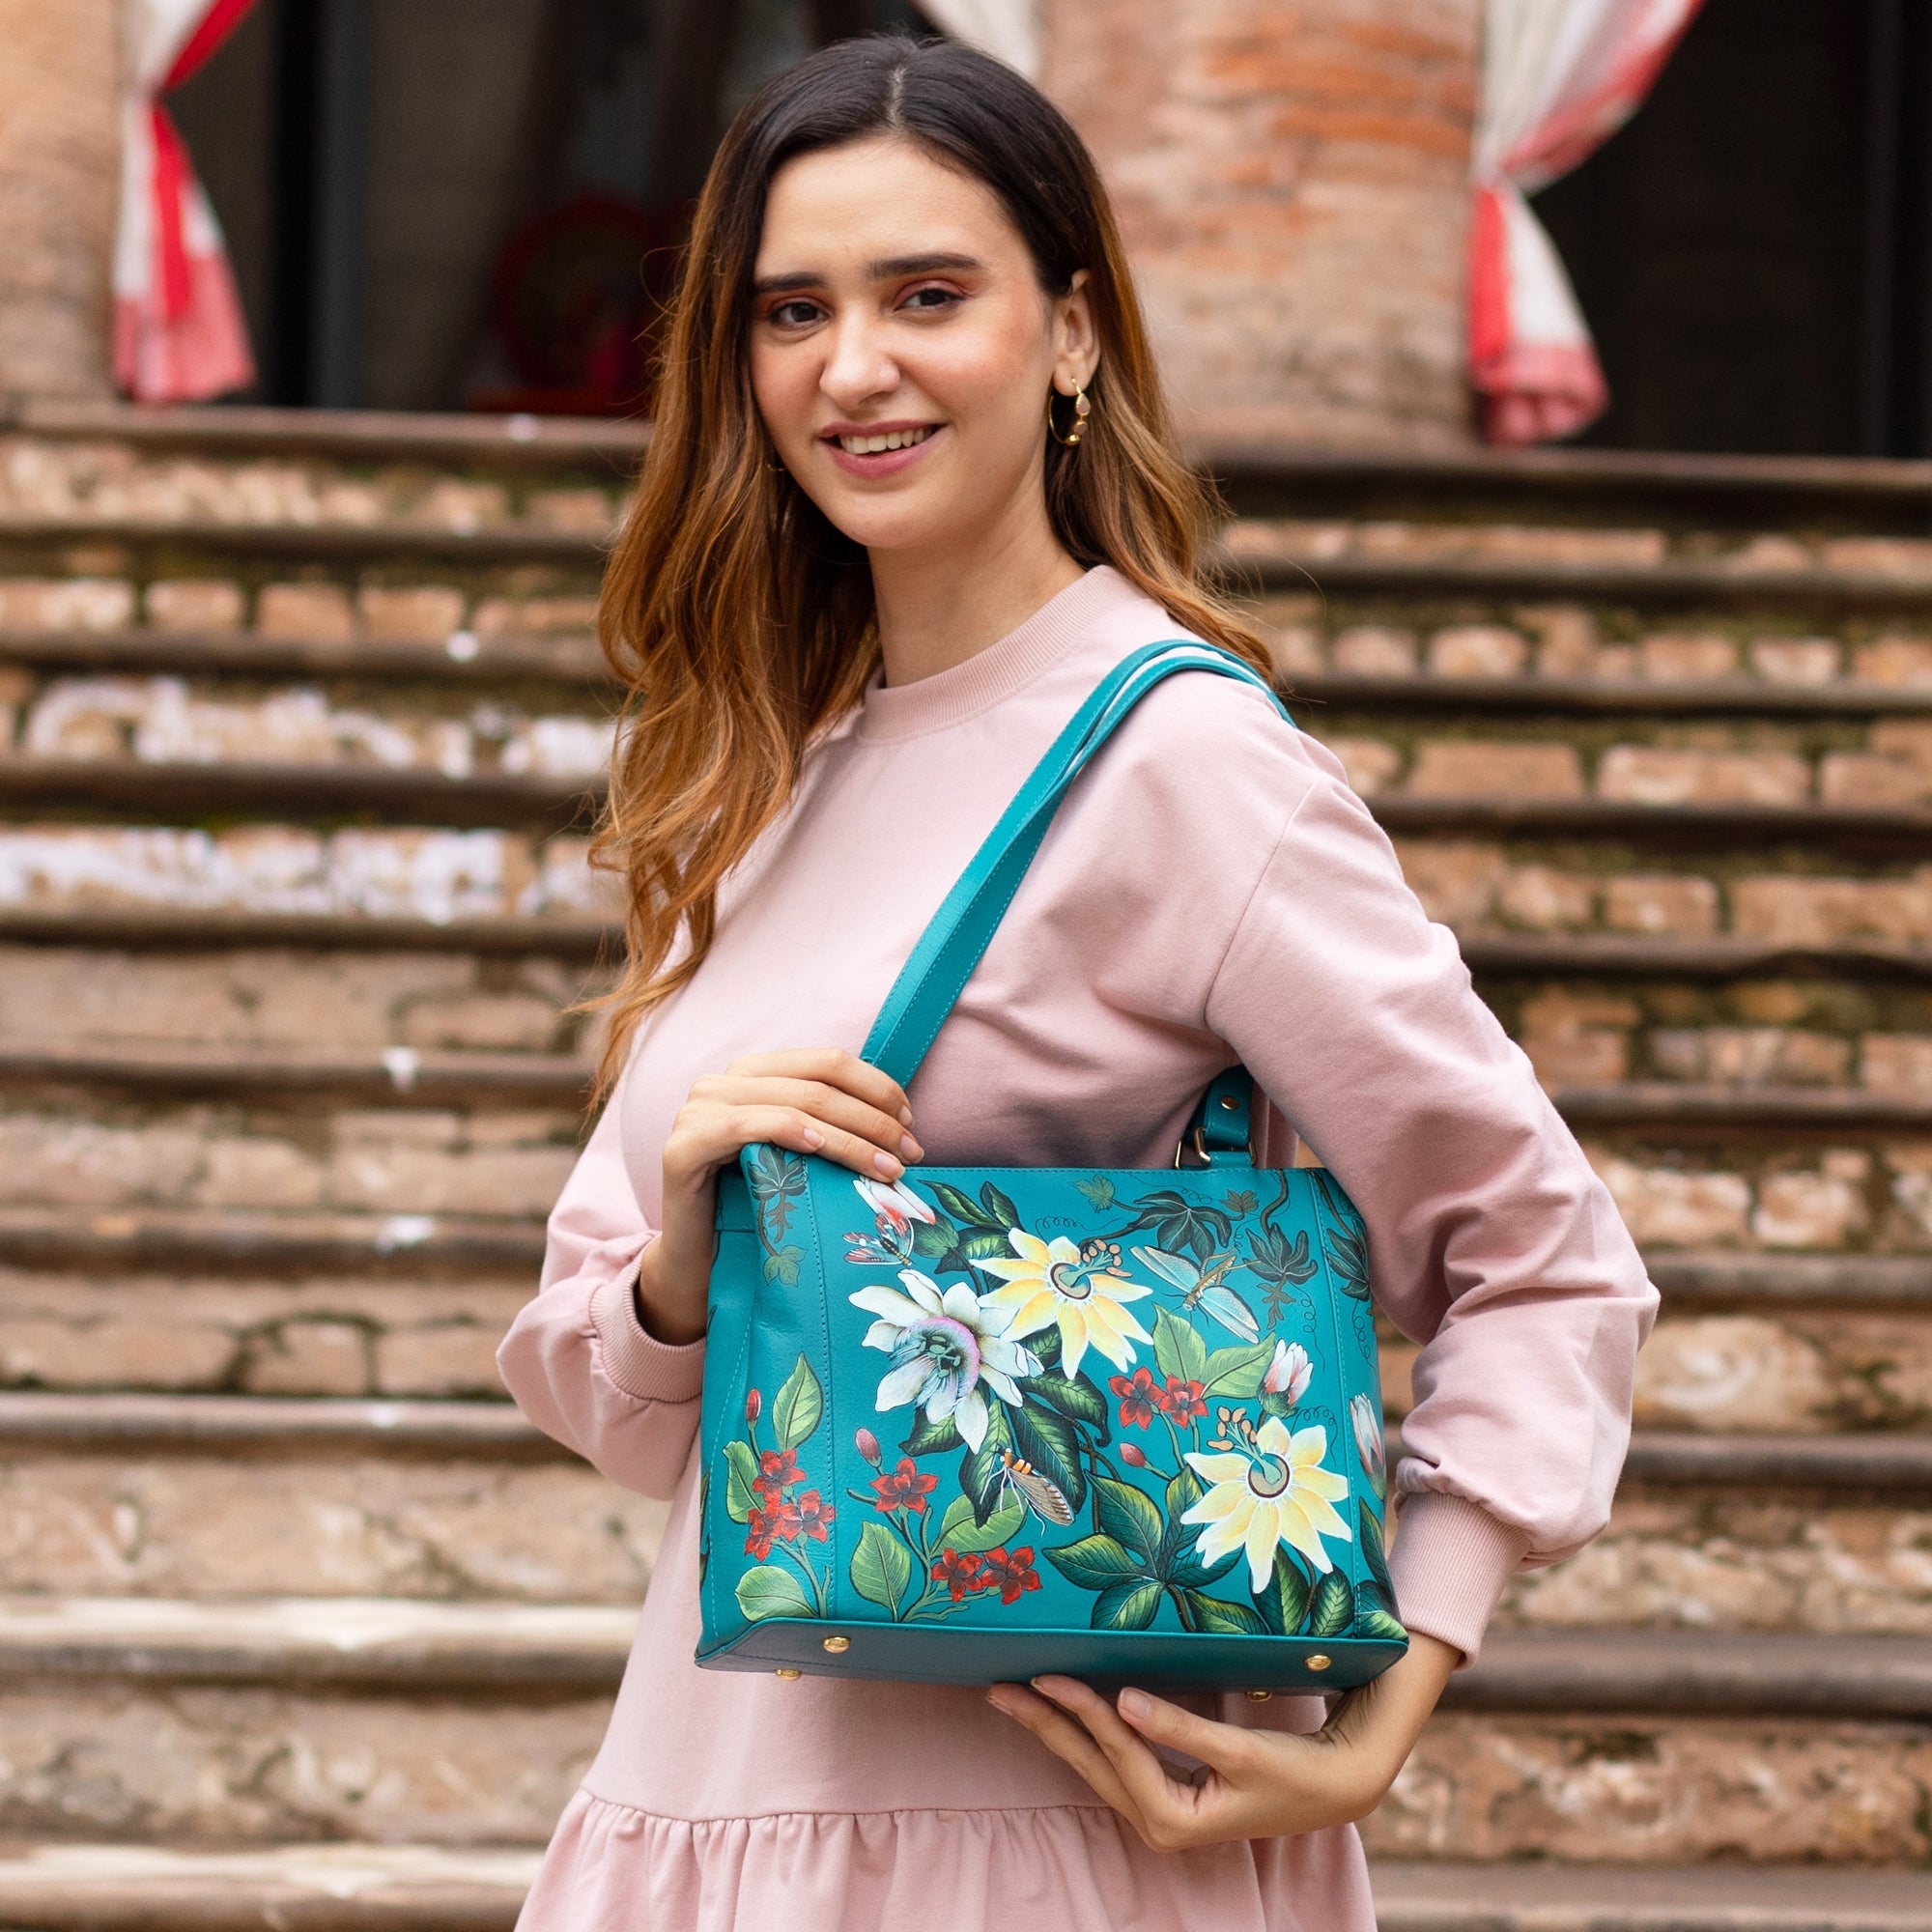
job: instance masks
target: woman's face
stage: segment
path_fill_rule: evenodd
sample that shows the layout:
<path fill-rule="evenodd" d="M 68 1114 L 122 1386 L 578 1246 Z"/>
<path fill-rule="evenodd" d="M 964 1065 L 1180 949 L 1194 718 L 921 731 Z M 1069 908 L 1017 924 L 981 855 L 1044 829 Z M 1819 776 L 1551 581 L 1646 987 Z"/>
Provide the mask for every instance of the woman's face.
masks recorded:
<path fill-rule="evenodd" d="M 750 343 L 752 384 L 758 408 L 782 466 L 841 532 L 871 551 L 913 551 L 970 542 L 1018 515 L 1045 516 L 1042 477 L 1047 390 L 1090 383 L 1097 359 L 1084 270 L 1065 298 L 1042 292 L 1028 248 L 992 190 L 904 139 L 879 138 L 798 156 L 774 176 L 755 262 Z"/>

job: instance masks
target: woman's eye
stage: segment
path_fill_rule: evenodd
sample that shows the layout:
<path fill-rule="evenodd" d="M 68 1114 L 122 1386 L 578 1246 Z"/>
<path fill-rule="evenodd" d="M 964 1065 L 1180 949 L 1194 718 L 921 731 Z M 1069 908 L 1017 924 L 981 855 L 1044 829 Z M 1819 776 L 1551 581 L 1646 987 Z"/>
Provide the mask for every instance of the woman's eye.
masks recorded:
<path fill-rule="evenodd" d="M 936 312 L 954 306 L 964 298 L 956 291 L 941 287 L 927 287 L 914 290 L 904 299 L 902 306 L 916 311 Z"/>
<path fill-rule="evenodd" d="M 767 313 L 767 321 L 782 327 L 793 327 L 807 326 L 817 319 L 819 312 L 817 304 L 802 299 L 793 299 L 774 305 Z"/>

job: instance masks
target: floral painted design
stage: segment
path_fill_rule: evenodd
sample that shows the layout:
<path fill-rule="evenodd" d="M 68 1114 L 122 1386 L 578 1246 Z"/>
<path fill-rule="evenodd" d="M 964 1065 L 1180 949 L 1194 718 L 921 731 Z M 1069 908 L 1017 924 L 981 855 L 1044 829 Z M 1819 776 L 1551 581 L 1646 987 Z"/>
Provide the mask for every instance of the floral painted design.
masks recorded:
<path fill-rule="evenodd" d="M 1350 1415 L 1359 1461 L 1364 1472 L 1378 1497 L 1386 1492 L 1386 1461 L 1381 1420 L 1376 1405 L 1366 1394 L 1358 1393 L 1350 1398 Z"/>
<path fill-rule="evenodd" d="M 1079 1247 L 1063 1236 L 1046 1242 L 1016 1226 L 1008 1232 L 1013 1256 L 983 1259 L 975 1264 L 1006 1284 L 985 1297 L 990 1305 L 1011 1310 L 1011 1332 L 1016 1339 L 1034 1335 L 1051 1324 L 1057 1326 L 1067 1375 L 1077 1374 L 1089 1345 L 1122 1369 L 1134 1359 L 1134 1345 L 1151 1340 L 1127 1306 L 1153 1293 L 1119 1272 L 1119 1247 L 1095 1240 Z"/>
<path fill-rule="evenodd" d="M 995 1179 L 912 1172 L 894 1184 L 844 1176 L 862 1211 L 842 1239 L 849 1287 L 837 1298 L 867 1321 L 843 1331 L 879 1360 L 873 1426 L 852 1428 L 838 1491 L 826 1482 L 820 1412 L 798 1392 L 748 1402 L 745 1439 L 731 1448 L 726 1504 L 756 1565 L 739 1584 L 747 1615 L 823 1615 L 833 1580 L 824 1552 L 836 1543 L 839 1589 L 895 1624 L 1026 1617 L 1027 1601 L 1084 1592 L 1095 1630 L 1173 1628 L 1217 1634 L 1403 1638 L 1380 1533 L 1387 1456 L 1374 1396 L 1336 1389 L 1321 1357 L 1328 1330 L 1305 1286 L 1324 1271 L 1354 1332 L 1369 1320 L 1367 1240 L 1348 1198 L 1320 1171 L 1140 1186 L 1129 1176 L 1066 1177 L 1063 1200 L 1030 1220 Z M 753 1184 L 767 1280 L 781 1282 L 799 1204 L 782 1156 Z"/>
<path fill-rule="evenodd" d="M 877 1318 L 865 1338 L 865 1347 L 887 1351 L 893 1365 L 878 1386 L 877 1406 L 881 1413 L 910 1404 L 922 1408 L 931 1425 L 951 1421 L 970 1449 L 980 1449 L 987 1431 L 986 1386 L 1004 1402 L 1017 1406 L 1021 1400 L 1016 1378 L 1038 1373 L 1038 1359 L 1009 1337 L 1013 1312 L 961 1284 L 942 1291 L 929 1276 L 908 1267 L 899 1274 L 904 1293 L 871 1285 L 848 1296 L 851 1303 Z"/>
<path fill-rule="evenodd" d="M 755 1565 L 740 1577 L 734 1590 L 742 1612 L 752 1621 L 778 1616 L 802 1617 L 826 1615 L 830 1577 L 816 1566 L 806 1545 L 829 1543 L 837 1509 L 809 1479 L 798 1454 L 819 1431 L 824 1412 L 823 1390 L 807 1358 L 802 1353 L 771 1406 L 772 1442 L 761 1442 L 759 1429 L 765 1406 L 760 1389 L 749 1390 L 744 1407 L 746 1435 L 724 1444 L 726 1478 L 724 1505 L 730 1520 L 746 1527 L 745 1550 Z"/>
<path fill-rule="evenodd" d="M 1209 1565 L 1238 1548 L 1245 1550 L 1255 1592 L 1263 1591 L 1270 1577 L 1278 1545 L 1294 1549 L 1323 1575 L 1334 1567 L 1322 1540 L 1352 1541 L 1352 1532 L 1331 1505 L 1349 1496 L 1349 1480 L 1321 1466 L 1327 1450 L 1326 1431 L 1319 1424 L 1292 1433 L 1279 1418 L 1269 1416 L 1238 1450 L 1187 1454 L 1185 1461 L 1207 1487 L 1204 1494 L 1180 1519 L 1184 1522 L 1203 1525 L 1196 1551 Z"/>

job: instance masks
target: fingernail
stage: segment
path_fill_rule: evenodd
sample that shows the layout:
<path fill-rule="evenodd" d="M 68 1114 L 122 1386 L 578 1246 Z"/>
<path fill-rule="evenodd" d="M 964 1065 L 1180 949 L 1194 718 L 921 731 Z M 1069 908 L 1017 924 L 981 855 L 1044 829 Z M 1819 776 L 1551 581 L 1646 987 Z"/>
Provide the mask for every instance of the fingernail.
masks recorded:
<path fill-rule="evenodd" d="M 809 1127 L 804 1130 L 803 1137 L 809 1149 L 815 1149 L 823 1145 L 824 1136 L 814 1129 Z"/>
<path fill-rule="evenodd" d="M 909 1133 L 902 1137 L 900 1148 L 901 1154 L 908 1161 L 916 1161 L 922 1157 L 923 1151 L 920 1145 Z"/>
<path fill-rule="evenodd" d="M 987 1702 L 1003 1714 L 1009 1712 L 1009 1706 L 1007 1697 L 1003 1695 L 1001 1687 L 994 1687 L 987 1691 Z"/>
<path fill-rule="evenodd" d="M 898 1109 L 897 1118 L 901 1124 L 909 1128 L 913 1123 L 913 1116 L 909 1104 Z"/>
<path fill-rule="evenodd" d="M 891 1155 L 879 1151 L 874 1156 L 874 1165 L 876 1170 L 888 1179 L 896 1179 L 903 1171 L 903 1164 Z"/>
<path fill-rule="evenodd" d="M 1124 1689 L 1119 1694 L 1118 1707 L 1122 1716 L 1129 1719 L 1145 1719 L 1151 1712 L 1151 1700 L 1144 1692 L 1133 1689 Z"/>

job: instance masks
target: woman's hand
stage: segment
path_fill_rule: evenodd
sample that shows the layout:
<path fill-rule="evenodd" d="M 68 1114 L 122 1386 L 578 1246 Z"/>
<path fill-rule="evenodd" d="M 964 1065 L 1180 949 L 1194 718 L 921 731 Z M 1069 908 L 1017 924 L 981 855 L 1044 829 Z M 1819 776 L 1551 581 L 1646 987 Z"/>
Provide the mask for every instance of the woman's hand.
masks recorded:
<path fill-rule="evenodd" d="M 640 1317 L 648 1332 L 673 1346 L 696 1340 L 704 1331 L 708 1285 L 713 1257 L 716 1174 L 748 1144 L 765 1142 L 800 1152 L 817 1152 L 868 1178 L 895 1180 L 923 1152 L 910 1132 L 912 1113 L 904 1092 L 892 1078 L 841 1049 L 810 1049 L 741 1058 L 719 1075 L 698 1079 L 676 1116 L 663 1151 L 662 1227 L 641 1258 L 637 1294 Z"/>
<path fill-rule="evenodd" d="M 1462 1654 L 1438 1639 L 1412 1634 L 1406 1654 L 1381 1676 L 1342 1699 L 1320 1733 L 1300 1736 L 1206 1719 L 1139 1690 L 1122 1690 L 1116 1704 L 1075 1680 L 1056 1676 L 992 1688 L 988 1699 L 1030 1730 L 1083 1776 L 1154 1850 L 1169 1851 L 1227 1841 L 1295 1834 L 1360 1820 L 1380 1803 L 1411 1750 Z M 1153 1746 L 1193 1755 L 1207 1767 L 1191 1782 L 1166 1767 Z"/>

